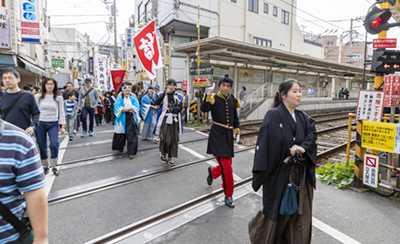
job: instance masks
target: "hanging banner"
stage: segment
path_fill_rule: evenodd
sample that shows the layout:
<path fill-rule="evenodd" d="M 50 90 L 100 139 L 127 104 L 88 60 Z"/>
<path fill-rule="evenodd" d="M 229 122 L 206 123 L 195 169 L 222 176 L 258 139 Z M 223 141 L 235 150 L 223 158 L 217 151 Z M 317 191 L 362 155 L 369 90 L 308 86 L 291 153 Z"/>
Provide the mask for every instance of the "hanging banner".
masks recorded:
<path fill-rule="evenodd" d="M 123 80 L 125 76 L 125 70 L 111 70 L 111 75 L 112 81 L 114 88 L 115 91 L 118 91 L 119 86 L 123 83 Z"/>
<path fill-rule="evenodd" d="M 134 68 L 134 64 L 133 51 L 127 51 L 126 64 L 126 70 L 129 72 L 133 72 Z"/>
<path fill-rule="evenodd" d="M 44 43 L 43 47 L 44 51 L 44 67 L 47 68 L 52 68 L 53 64 L 51 63 L 53 63 L 51 55 L 51 44 L 50 40 L 45 40 Z M 64 68 L 63 66 L 62 68 Z"/>
<path fill-rule="evenodd" d="M 384 88 L 383 90 L 385 95 L 384 102 L 384 107 L 400 107 L 400 94 L 399 90 L 400 86 L 400 76 L 398 75 L 386 75 L 384 81 Z"/>
<path fill-rule="evenodd" d="M 108 78 L 107 73 L 107 61 L 105 60 L 97 60 L 97 63 L 96 68 L 97 66 L 96 75 L 97 73 L 96 86 L 101 90 L 108 90 L 107 83 Z"/>
<path fill-rule="evenodd" d="M 22 42 L 39 43 L 40 43 L 40 16 L 39 1 L 29 0 L 21 0 L 21 32 Z"/>
<path fill-rule="evenodd" d="M 131 49 L 132 47 L 132 29 L 130 28 L 126 28 L 126 45 L 127 49 Z"/>
<path fill-rule="evenodd" d="M 10 49 L 11 48 L 10 37 L 10 9 L 9 0 L 1 0 L 0 11 L 0 48 L 6 49 Z"/>
<path fill-rule="evenodd" d="M 360 90 L 359 92 L 357 109 L 356 116 L 356 120 L 381 121 L 383 110 L 384 91 L 362 90 Z"/>
<path fill-rule="evenodd" d="M 155 30 L 155 20 L 153 20 L 136 35 L 133 40 L 137 55 L 143 67 L 147 73 L 150 79 L 156 78 L 156 74 L 155 70 L 164 66 L 161 61 L 161 55 L 159 47 Z"/>
<path fill-rule="evenodd" d="M 94 68 L 93 57 L 89 57 L 89 74 L 93 75 L 94 71 Z"/>

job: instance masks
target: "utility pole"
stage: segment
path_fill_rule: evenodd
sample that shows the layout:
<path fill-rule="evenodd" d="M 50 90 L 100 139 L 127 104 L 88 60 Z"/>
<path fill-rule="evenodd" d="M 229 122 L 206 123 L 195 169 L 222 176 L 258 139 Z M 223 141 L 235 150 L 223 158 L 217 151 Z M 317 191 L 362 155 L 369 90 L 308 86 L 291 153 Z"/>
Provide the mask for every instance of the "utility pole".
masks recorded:
<path fill-rule="evenodd" d="M 117 11 L 116 4 L 116 0 L 114 0 L 114 9 L 113 13 L 114 17 L 114 49 L 115 47 L 114 53 L 115 57 L 115 61 L 118 65 L 118 56 L 117 39 L 117 30 L 116 15 Z"/>
<path fill-rule="evenodd" d="M 351 18 L 350 34 L 350 38 L 349 51 L 349 63 L 351 66 L 352 62 L 352 55 L 353 57 L 352 50 L 352 38 L 353 34 L 352 36 L 353 32 L 353 18 Z"/>

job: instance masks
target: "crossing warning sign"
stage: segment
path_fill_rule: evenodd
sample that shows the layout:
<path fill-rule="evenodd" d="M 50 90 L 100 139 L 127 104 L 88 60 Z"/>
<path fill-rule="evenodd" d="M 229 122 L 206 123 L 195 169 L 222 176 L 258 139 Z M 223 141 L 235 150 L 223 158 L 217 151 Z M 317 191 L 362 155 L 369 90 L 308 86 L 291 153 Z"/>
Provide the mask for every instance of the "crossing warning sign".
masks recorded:
<path fill-rule="evenodd" d="M 364 185 L 367 185 L 376 188 L 378 187 L 378 183 L 379 163 L 379 157 L 377 156 L 370 155 L 366 154 L 364 157 L 364 170 L 363 181 Z"/>
<path fill-rule="evenodd" d="M 396 133 L 399 133 L 399 131 L 396 132 L 396 124 L 392 123 L 375 122 L 369 121 L 363 121 L 362 135 L 362 139 L 361 146 L 364 148 L 376 149 L 377 150 L 392 153 L 394 152 L 395 144 Z"/>
<path fill-rule="evenodd" d="M 383 109 L 384 92 L 383 91 L 361 90 L 359 92 L 358 102 L 357 107 L 356 120 L 381 121 Z"/>

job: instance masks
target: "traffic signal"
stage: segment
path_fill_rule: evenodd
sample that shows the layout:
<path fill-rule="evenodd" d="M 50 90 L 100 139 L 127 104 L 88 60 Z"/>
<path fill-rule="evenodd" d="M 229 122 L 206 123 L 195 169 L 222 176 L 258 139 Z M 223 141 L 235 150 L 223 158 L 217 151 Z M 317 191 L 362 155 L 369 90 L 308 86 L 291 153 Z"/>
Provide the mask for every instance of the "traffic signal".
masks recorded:
<path fill-rule="evenodd" d="M 371 10 L 367 14 L 364 20 L 364 25 L 366 29 L 367 32 L 371 34 L 378 34 L 382 31 L 388 29 L 388 22 L 392 15 L 392 13 L 388 10 L 390 9 L 380 9 L 375 6 L 373 6 Z"/>
<path fill-rule="evenodd" d="M 371 72 L 379 73 L 383 73 L 387 74 L 391 73 L 398 72 L 400 71 L 400 51 L 392 50 L 387 50 L 385 51 L 374 51 L 372 61 L 371 68 Z"/>

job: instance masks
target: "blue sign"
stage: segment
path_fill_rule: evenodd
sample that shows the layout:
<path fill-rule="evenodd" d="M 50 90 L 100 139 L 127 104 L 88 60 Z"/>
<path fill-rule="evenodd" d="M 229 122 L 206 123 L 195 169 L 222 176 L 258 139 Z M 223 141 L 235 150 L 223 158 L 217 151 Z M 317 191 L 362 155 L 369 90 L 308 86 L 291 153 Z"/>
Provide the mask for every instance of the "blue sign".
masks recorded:
<path fill-rule="evenodd" d="M 127 39 L 126 46 L 128 48 L 132 48 L 132 29 L 128 28 L 126 30 L 126 41 Z"/>
<path fill-rule="evenodd" d="M 314 95 L 314 88 L 308 88 L 308 95 Z"/>
<path fill-rule="evenodd" d="M 93 75 L 94 71 L 93 58 L 94 57 L 89 57 L 89 74 Z"/>

